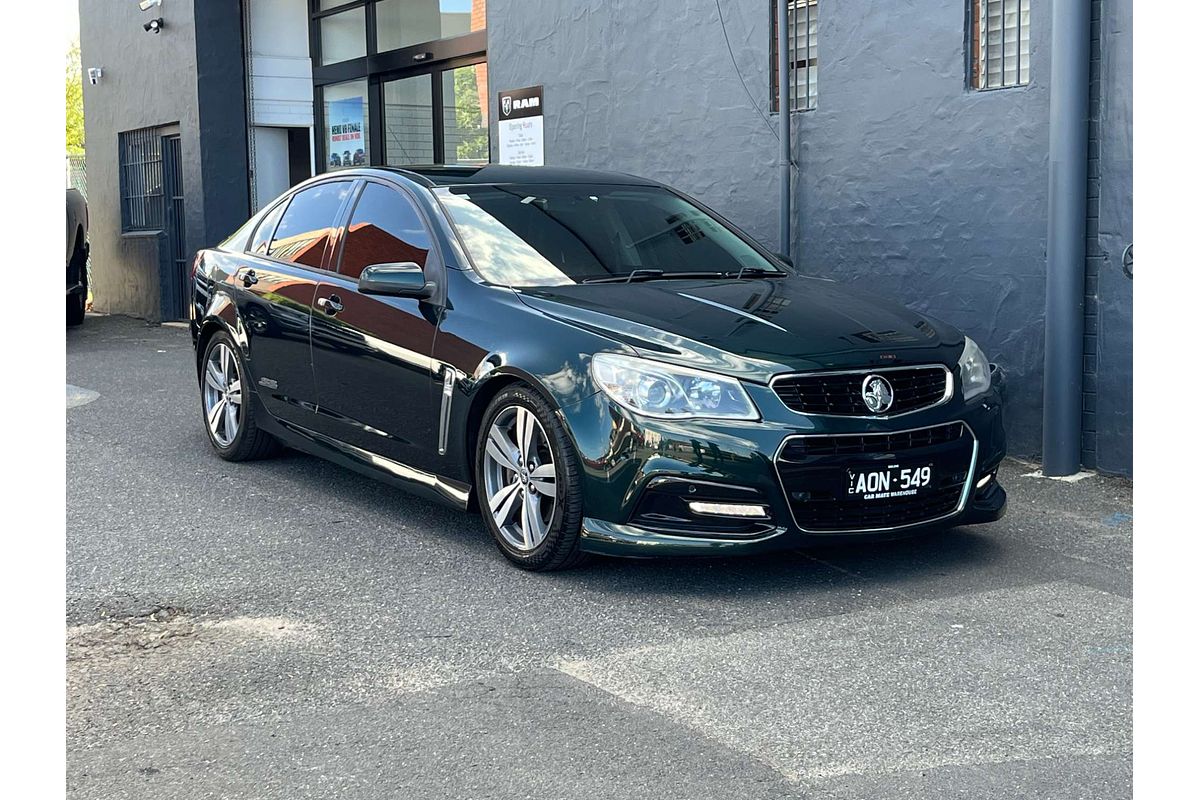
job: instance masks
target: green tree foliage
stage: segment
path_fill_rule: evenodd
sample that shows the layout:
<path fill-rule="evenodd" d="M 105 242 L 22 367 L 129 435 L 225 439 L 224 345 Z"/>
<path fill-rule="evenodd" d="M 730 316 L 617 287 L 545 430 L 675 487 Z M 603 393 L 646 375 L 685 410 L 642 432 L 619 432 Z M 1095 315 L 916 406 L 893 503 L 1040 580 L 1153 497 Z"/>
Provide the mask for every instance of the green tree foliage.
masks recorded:
<path fill-rule="evenodd" d="M 66 58 L 65 98 L 66 102 L 66 153 L 71 154 L 82 154 L 84 150 L 84 115 L 82 89 L 82 73 L 79 43 L 75 41 L 67 51 Z"/>
<path fill-rule="evenodd" d="M 487 127 L 483 124 L 476 75 L 476 67 L 455 70 L 454 74 L 455 120 L 460 137 L 457 145 L 456 160 L 461 163 L 487 161 L 488 157 Z"/>

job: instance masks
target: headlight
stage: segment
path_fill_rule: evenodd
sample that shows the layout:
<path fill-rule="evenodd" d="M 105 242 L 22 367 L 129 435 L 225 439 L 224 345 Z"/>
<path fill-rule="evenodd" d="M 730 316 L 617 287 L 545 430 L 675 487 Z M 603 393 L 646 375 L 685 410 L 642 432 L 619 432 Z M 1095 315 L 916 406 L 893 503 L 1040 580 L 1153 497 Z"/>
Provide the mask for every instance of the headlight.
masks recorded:
<path fill-rule="evenodd" d="M 759 419 L 758 412 L 739 381 L 725 376 L 679 367 L 645 359 L 600 352 L 591 361 L 591 373 L 598 386 L 612 399 L 624 408 L 645 416 L 660 418 L 715 418 L 749 420 Z"/>
<path fill-rule="evenodd" d="M 963 389 L 964 399 L 969 400 L 987 391 L 991 384 L 991 377 L 990 368 L 987 358 L 975 342 L 970 337 L 965 337 L 965 345 L 964 350 L 959 360 L 960 373 Z"/>

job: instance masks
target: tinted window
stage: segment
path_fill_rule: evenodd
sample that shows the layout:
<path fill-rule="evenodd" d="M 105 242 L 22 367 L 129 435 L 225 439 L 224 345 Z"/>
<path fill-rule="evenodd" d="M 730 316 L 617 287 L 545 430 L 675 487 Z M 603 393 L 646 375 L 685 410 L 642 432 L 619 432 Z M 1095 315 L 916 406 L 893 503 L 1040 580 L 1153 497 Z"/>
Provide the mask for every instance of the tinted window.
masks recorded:
<path fill-rule="evenodd" d="M 744 267 L 779 273 L 775 266 L 728 227 L 685 199 L 659 187 L 560 184 L 548 185 L 465 186 L 437 190 L 470 254 L 474 265 L 490 282 L 514 286 L 558 285 L 598 279 L 622 278 L 637 270 L 675 274 L 686 273 L 735 274 Z"/>
<path fill-rule="evenodd" d="M 414 262 L 424 268 L 430 247 L 429 237 L 419 214 L 409 199 L 396 190 L 374 183 L 367 183 L 358 201 L 348 227 L 342 254 L 340 273 L 357 278 L 366 266 L 383 263 Z"/>
<path fill-rule="evenodd" d="M 257 255 L 267 255 L 272 237 L 280 217 L 289 204 L 285 201 L 275 206 L 262 220 L 251 239 L 248 251 Z"/>
<path fill-rule="evenodd" d="M 318 268 L 322 267 L 324 252 L 334 232 L 338 213 L 353 184 L 349 180 L 319 184 L 295 194 L 280 220 L 271 244 L 269 254 L 273 258 Z"/>

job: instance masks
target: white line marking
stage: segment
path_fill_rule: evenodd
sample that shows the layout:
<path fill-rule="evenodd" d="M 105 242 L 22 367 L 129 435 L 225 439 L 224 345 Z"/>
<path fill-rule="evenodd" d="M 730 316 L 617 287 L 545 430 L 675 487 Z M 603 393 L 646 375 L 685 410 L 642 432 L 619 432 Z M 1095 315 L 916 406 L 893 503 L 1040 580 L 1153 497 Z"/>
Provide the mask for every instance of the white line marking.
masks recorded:
<path fill-rule="evenodd" d="M 69 384 L 66 384 L 66 408 L 69 409 L 87 404 L 99 398 L 100 394 L 98 392 Z"/>
<path fill-rule="evenodd" d="M 1081 471 L 1068 476 L 1046 476 L 1041 469 L 1037 469 L 1031 472 L 1023 473 L 1022 477 L 1051 480 L 1074 484 L 1088 478 L 1095 477 L 1096 473 L 1088 471 Z"/>

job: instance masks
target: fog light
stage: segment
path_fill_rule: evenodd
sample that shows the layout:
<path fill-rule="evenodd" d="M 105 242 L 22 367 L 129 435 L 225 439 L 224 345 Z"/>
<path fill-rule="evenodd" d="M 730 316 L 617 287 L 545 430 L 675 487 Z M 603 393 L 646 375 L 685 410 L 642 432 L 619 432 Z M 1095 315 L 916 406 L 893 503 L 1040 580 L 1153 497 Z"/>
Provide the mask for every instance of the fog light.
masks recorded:
<path fill-rule="evenodd" d="M 991 474 L 986 475 L 977 482 L 976 487 L 977 489 L 981 489 L 987 485 L 994 477 L 994 473 L 989 473 Z"/>
<path fill-rule="evenodd" d="M 724 503 L 696 501 L 689 501 L 688 506 L 692 512 L 698 515 L 752 518 L 768 518 L 769 514 L 766 507 L 758 504 Z"/>

